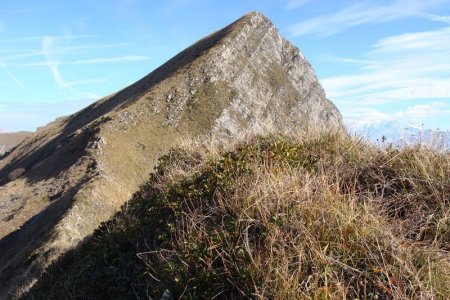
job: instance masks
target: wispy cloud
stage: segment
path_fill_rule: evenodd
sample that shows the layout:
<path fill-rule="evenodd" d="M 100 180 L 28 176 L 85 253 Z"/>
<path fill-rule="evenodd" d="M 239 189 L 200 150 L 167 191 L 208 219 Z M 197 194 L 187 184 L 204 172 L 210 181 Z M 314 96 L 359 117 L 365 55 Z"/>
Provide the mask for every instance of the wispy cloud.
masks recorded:
<path fill-rule="evenodd" d="M 37 36 L 27 36 L 15 38 L 5 39 L 0 39 L 0 44 L 23 43 L 31 42 L 35 41 L 39 42 L 44 38 L 47 36 L 39 35 L 35 35 Z M 93 35 L 73 35 L 65 34 L 67 35 L 56 36 L 52 36 L 60 40 L 71 40 L 80 39 L 93 38 L 97 36 Z"/>
<path fill-rule="evenodd" d="M 107 76 L 99 78 L 91 78 L 74 81 L 69 82 L 68 84 L 72 87 L 81 86 L 79 85 L 99 84 L 104 83 L 109 81 L 114 76 L 110 75 L 112 76 Z M 94 93 L 86 92 L 88 93 L 76 94 L 76 97 L 84 96 L 82 97 L 97 99 L 101 97 L 96 94 L 92 94 Z"/>
<path fill-rule="evenodd" d="M 446 102 L 431 102 L 433 103 L 420 104 L 413 106 L 408 107 L 406 110 L 394 113 L 394 117 L 401 118 L 405 118 L 409 120 L 409 123 L 413 123 L 413 121 L 420 122 L 425 119 L 431 117 L 442 116 L 446 116 L 450 117 L 450 104 Z"/>
<path fill-rule="evenodd" d="M 52 74 L 54 81 L 58 87 L 63 88 L 71 88 L 70 84 L 66 82 L 63 78 L 59 69 L 59 60 L 57 50 L 55 44 L 56 39 L 52 36 L 46 36 L 42 38 L 42 52 L 44 56 L 45 60 L 45 64 L 48 68 Z"/>
<path fill-rule="evenodd" d="M 344 75 L 325 78 L 321 81 L 331 98 L 337 98 L 348 103 L 356 103 L 362 100 L 372 105 L 384 103 L 390 103 L 415 99 L 450 99 L 450 61 L 447 56 L 450 49 L 450 27 L 438 30 L 405 34 L 389 37 L 379 41 L 373 46 L 373 50 L 366 54 L 365 59 L 357 60 L 361 69 L 356 75 Z"/>
<path fill-rule="evenodd" d="M 450 16 L 442 16 L 431 14 L 423 14 L 422 16 L 432 21 L 446 23 L 446 24 L 450 24 Z"/>
<path fill-rule="evenodd" d="M 64 49 L 68 52 L 72 52 L 88 50 L 101 49 L 109 49 L 130 46 L 130 44 L 128 43 L 112 43 L 108 44 L 84 44 L 67 47 Z"/>
<path fill-rule="evenodd" d="M 44 10 L 44 8 L 40 6 L 37 6 L 33 7 L 28 7 L 17 9 L 0 9 L 0 13 L 8 14 L 15 13 L 20 14 L 29 13 L 33 13 L 40 12 Z"/>
<path fill-rule="evenodd" d="M 149 58 L 148 56 L 134 55 L 123 55 L 125 56 L 111 57 L 104 57 L 88 59 L 63 62 L 61 63 L 64 64 L 89 64 L 108 63 L 112 63 L 131 62 L 148 60 Z"/>
<path fill-rule="evenodd" d="M 450 62 L 448 55 L 450 48 L 450 27 L 431 31 L 402 34 L 385 38 L 375 43 L 370 51 L 365 54 L 362 59 L 353 59 L 339 58 L 335 60 L 353 65 L 352 70 L 358 70 L 357 74 L 328 77 L 321 80 L 328 95 L 345 109 L 344 114 L 350 123 L 358 125 L 391 121 L 397 119 L 414 123 L 414 119 L 427 124 L 438 122 L 434 118 L 440 118 L 441 123 L 450 118 Z M 379 108 L 381 105 L 395 107 L 413 100 L 416 104 L 402 112 L 388 113 L 380 112 Z"/>
<path fill-rule="evenodd" d="M 436 30 L 403 34 L 385 38 L 381 40 L 374 45 L 374 52 L 383 53 L 401 53 L 410 52 L 409 54 L 414 51 L 414 53 L 420 51 L 425 54 L 427 53 L 448 50 L 450 50 L 450 27 L 440 29 Z"/>
<path fill-rule="evenodd" d="M 97 84 L 102 84 L 117 76 L 117 72 L 113 72 L 115 75 L 108 71 L 108 75 L 102 76 L 100 74 L 95 78 L 86 78 L 83 74 L 83 78 L 76 78 L 77 72 L 71 72 L 71 80 L 64 76 L 70 66 L 83 65 L 125 63 L 145 61 L 151 59 L 147 56 L 131 54 L 111 55 L 116 54 L 119 48 L 124 48 L 119 53 L 125 51 L 132 46 L 130 43 L 92 43 L 88 40 L 94 36 L 90 35 L 74 35 L 67 31 L 62 35 L 40 36 L 29 36 L 6 40 L 0 40 L 0 52 L 2 53 L 0 63 L 0 70 L 4 75 L 4 79 L 0 84 L 9 87 L 17 87 L 24 88 L 26 84 L 12 71 L 16 68 L 43 67 L 49 71 L 54 84 L 58 88 L 63 99 L 86 97 L 90 98 L 92 94 L 84 88 L 88 85 Z M 106 56 L 107 53 L 112 56 Z M 104 49 L 108 51 L 101 51 Z"/>
<path fill-rule="evenodd" d="M 99 81 L 99 79 L 90 79 L 74 81 L 66 81 L 60 71 L 60 66 L 65 65 L 99 64 L 100 63 L 111 63 L 130 62 L 147 60 L 150 58 L 146 56 L 130 55 L 126 55 L 114 57 L 101 57 L 85 59 L 81 59 L 70 61 L 61 60 L 63 56 L 80 50 L 106 48 L 121 46 L 123 44 L 95 45 L 88 45 L 68 46 L 60 45 L 57 37 L 51 36 L 46 36 L 42 38 L 41 47 L 41 53 L 44 57 L 44 61 L 21 64 L 18 66 L 44 66 L 49 69 L 53 77 L 55 84 L 61 89 L 66 89 L 73 88 L 78 85 L 94 83 Z M 64 41 L 70 40 L 70 36 L 63 39 Z"/>
<path fill-rule="evenodd" d="M 40 50 L 20 51 L 18 51 L 14 52 L 14 50 L 8 51 L 8 49 L 4 49 L 3 48 L 4 52 L 8 52 L 12 54 L 3 57 L 2 60 L 4 63 L 9 65 L 9 62 L 15 60 L 22 60 L 28 58 L 37 57 L 41 57 L 44 53 Z"/>
<path fill-rule="evenodd" d="M 370 107 L 355 107 L 355 108 L 348 110 L 345 115 L 345 120 L 349 126 L 353 129 L 357 130 L 364 127 L 373 125 L 377 125 L 382 123 L 389 122 L 393 120 L 393 116 L 386 113 L 381 112 L 374 108 Z"/>
<path fill-rule="evenodd" d="M 381 5 L 375 5 L 369 2 L 364 2 L 352 5 L 336 13 L 319 16 L 293 25 L 289 29 L 293 36 L 310 35 L 314 35 L 320 37 L 324 37 L 338 33 L 352 27 L 364 24 L 376 24 L 383 23 L 413 16 L 417 16 L 424 13 L 429 9 L 438 6 L 444 2 L 441 0 L 431 0 L 427 1 L 419 0 L 393 0 L 389 4 Z"/>
<path fill-rule="evenodd" d="M 147 56 L 137 55 L 122 55 L 124 56 L 110 57 L 99 57 L 87 59 L 73 60 L 74 61 L 66 60 L 65 61 L 59 60 L 52 60 L 54 61 L 49 60 L 27 63 L 10 64 L 10 66 L 28 67 L 39 66 L 47 66 L 50 64 L 57 64 L 58 66 L 67 65 L 76 65 L 110 63 L 121 63 L 132 62 L 145 61 L 151 58 Z"/>
<path fill-rule="evenodd" d="M 0 63 L 1 68 L 2 68 L 14 83 L 21 88 L 24 88 L 24 86 L 22 82 L 14 75 L 6 64 L 2 63 Z"/>
<path fill-rule="evenodd" d="M 429 125 L 430 118 L 450 119 L 450 104 L 445 102 L 430 102 L 432 103 L 420 104 L 410 106 L 403 110 L 388 112 L 384 112 L 372 107 L 360 107 L 352 109 L 347 113 L 347 122 L 352 129 L 356 130 L 371 127 L 376 127 L 381 124 L 388 123 L 402 124 L 411 127 L 420 127 L 422 124 Z"/>
<path fill-rule="evenodd" d="M 293 10 L 291 9 L 295 9 L 312 1 L 310 0 L 289 0 L 286 5 L 286 9 Z"/>
<path fill-rule="evenodd" d="M 90 53 L 92 50 L 103 49 L 111 49 L 128 46 L 130 45 L 126 43 L 114 43 L 112 44 L 85 44 L 70 46 L 66 46 L 60 51 L 63 51 L 65 55 L 74 54 Z M 42 52 L 42 47 L 38 50 L 25 50 L 13 48 L 0 48 L 0 52 L 4 53 L 8 53 L 10 55 L 3 56 L 2 60 L 6 63 L 16 60 L 23 60 L 24 58 L 41 57 L 46 55 Z M 31 63 L 9 64 L 11 65 L 26 66 L 41 65 L 46 64 L 41 62 L 34 62 L 36 63 Z M 61 37 L 52 36 L 51 38 L 55 41 L 61 39 Z M 43 37 L 39 39 L 41 41 L 49 37 Z M 75 64 L 72 62 L 65 62 L 68 64 Z M 61 62 L 61 64 L 65 64 L 65 63 Z"/>

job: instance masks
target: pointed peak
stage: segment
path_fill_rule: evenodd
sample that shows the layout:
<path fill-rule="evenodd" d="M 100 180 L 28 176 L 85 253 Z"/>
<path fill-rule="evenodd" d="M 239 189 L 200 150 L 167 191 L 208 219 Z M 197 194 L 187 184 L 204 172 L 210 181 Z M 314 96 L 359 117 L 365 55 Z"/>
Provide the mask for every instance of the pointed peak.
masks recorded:
<path fill-rule="evenodd" d="M 252 36 L 255 31 L 266 30 L 272 29 L 274 33 L 278 33 L 278 31 L 274 25 L 271 20 L 261 13 L 256 11 L 254 11 L 246 14 L 229 25 L 211 35 L 220 36 L 220 40 L 219 38 L 218 41 L 227 42 L 234 42 L 242 33 L 246 36 Z"/>
<path fill-rule="evenodd" d="M 235 24 L 244 23 L 267 23 L 272 24 L 271 20 L 267 17 L 261 13 L 256 11 L 253 11 L 246 14 L 236 21 Z"/>
<path fill-rule="evenodd" d="M 242 18 L 253 19 L 258 19 L 263 18 L 268 20 L 268 18 L 263 15 L 263 14 L 257 11 L 254 11 L 250 12 L 244 15 Z"/>
<path fill-rule="evenodd" d="M 259 19 L 263 19 L 268 20 L 270 19 L 267 17 L 262 13 L 258 11 L 252 11 L 242 16 L 241 18 Z"/>

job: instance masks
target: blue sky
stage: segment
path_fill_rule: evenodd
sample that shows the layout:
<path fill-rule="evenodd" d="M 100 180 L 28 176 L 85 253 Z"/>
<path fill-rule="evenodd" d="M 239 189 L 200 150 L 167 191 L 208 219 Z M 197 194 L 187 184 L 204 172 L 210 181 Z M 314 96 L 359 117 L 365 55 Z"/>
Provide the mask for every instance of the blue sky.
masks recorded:
<path fill-rule="evenodd" d="M 420 126 L 450 130 L 450 0 L 406 0 L 364 1 L 334 0 L 325 1 L 299 0 L 263 0 L 231 1 L 183 0 L 152 1 L 148 0 L 117 0 L 101 1 L 89 0 L 67 1 L 45 0 L 39 1 L 24 0 L 20 1 L 2 1 L 0 7 L 0 131 L 32 130 L 49 122 L 57 117 L 75 112 L 95 100 L 118 90 L 147 74 L 180 51 L 205 35 L 226 25 L 250 11 L 260 11 L 272 20 L 284 36 L 298 46 L 313 66 L 329 97 L 342 112 L 346 123 L 353 128 L 361 130 L 375 126 Z"/>

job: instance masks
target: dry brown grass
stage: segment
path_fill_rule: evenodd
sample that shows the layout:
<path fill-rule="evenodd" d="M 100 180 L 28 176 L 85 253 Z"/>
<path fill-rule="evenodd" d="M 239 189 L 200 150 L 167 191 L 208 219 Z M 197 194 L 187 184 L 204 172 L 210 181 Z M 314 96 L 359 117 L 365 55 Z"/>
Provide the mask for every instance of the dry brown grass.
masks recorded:
<path fill-rule="evenodd" d="M 381 149 L 338 132 L 329 132 L 301 138 L 289 138 L 277 136 L 259 137 L 223 149 L 214 141 L 185 145 L 185 149 L 174 150 L 160 159 L 160 163 L 148 182 L 111 222 L 104 224 L 80 251 L 72 253 L 51 268 L 31 294 L 38 298 L 44 294 L 56 297 L 147 297 L 158 298 L 168 288 L 175 297 L 190 299 L 197 298 L 312 299 L 446 299 L 450 293 L 450 233 L 449 194 L 450 157 L 448 153 L 442 153 L 419 146 L 401 149 Z"/>

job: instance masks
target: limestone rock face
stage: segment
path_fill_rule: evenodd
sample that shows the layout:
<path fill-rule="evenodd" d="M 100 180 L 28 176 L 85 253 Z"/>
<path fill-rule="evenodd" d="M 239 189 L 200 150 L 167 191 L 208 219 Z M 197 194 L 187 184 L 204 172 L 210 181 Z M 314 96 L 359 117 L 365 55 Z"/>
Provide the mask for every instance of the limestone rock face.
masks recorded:
<path fill-rule="evenodd" d="M 261 14 L 254 13 L 245 17 L 241 30 L 223 44 L 214 55 L 212 59 L 217 61 L 210 80 L 225 80 L 236 93 L 230 104 L 219 117 L 214 130 L 236 135 L 244 129 L 259 133 L 271 130 L 279 132 L 287 132 L 304 128 L 308 125 L 313 125 L 321 127 L 339 125 L 341 118 L 339 112 L 333 104 L 325 98 L 325 94 L 312 68 L 298 49 L 282 37 L 272 23 Z"/>
<path fill-rule="evenodd" d="M 60 118 L 39 130 L 0 160 L 0 299 L 9 297 L 27 289 L 38 278 L 45 267 L 61 254 L 76 246 L 102 222 L 110 218 L 145 180 L 160 156 L 184 140 L 205 134 L 225 139 L 236 138 L 246 134 L 270 132 L 290 133 L 303 131 L 312 126 L 317 128 L 341 126 L 341 116 L 335 106 L 328 100 L 310 65 L 298 49 L 281 36 L 270 20 L 259 13 L 250 13 L 228 26 L 200 40 L 145 77 L 128 87 L 96 102 L 71 116 Z M 18 169 L 24 172 L 17 178 L 7 176 Z"/>

